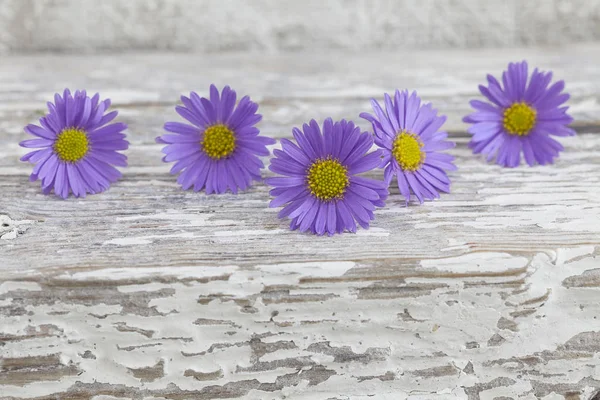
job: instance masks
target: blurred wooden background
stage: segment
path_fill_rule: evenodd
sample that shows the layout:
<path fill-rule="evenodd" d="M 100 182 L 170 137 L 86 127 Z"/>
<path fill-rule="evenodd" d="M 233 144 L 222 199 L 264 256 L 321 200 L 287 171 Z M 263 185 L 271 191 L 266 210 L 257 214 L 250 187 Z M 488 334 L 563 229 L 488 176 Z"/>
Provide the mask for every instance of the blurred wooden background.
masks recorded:
<path fill-rule="evenodd" d="M 205 52 L 238 51 L 265 51 L 269 52 L 325 49 L 376 50 L 382 49 L 504 47 L 566 44 L 600 39 L 600 0 L 331 0 L 281 1 L 261 0 L 245 1 L 223 0 L 0 0 L 0 51 L 8 52 L 15 51 L 78 51 L 91 52 L 98 51 L 167 50 Z"/>

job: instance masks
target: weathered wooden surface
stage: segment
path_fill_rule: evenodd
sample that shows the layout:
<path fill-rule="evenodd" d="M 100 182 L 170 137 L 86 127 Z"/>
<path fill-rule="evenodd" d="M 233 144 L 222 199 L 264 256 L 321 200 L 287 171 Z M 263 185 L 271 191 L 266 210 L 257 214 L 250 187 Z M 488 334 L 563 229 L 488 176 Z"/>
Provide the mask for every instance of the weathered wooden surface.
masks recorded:
<path fill-rule="evenodd" d="M 546 399 L 589 400 L 600 388 L 600 108 L 599 45 L 565 49 L 397 54 L 246 56 L 129 55 L 120 57 L 30 56 L 1 58 L 0 67 L 0 399 L 50 399 L 180 399 L 237 398 L 260 399 Z M 153 140 L 165 121 L 177 118 L 173 108 L 179 94 L 190 89 L 205 90 L 212 81 L 252 95 L 261 105 L 263 133 L 279 138 L 290 136 L 291 127 L 313 117 L 354 118 L 369 107 L 368 99 L 398 87 L 415 89 L 449 116 L 448 128 L 455 139 L 458 171 L 452 174 L 453 192 L 434 202 L 406 207 L 396 188 L 369 230 L 328 238 L 292 233 L 268 206 L 268 189 L 261 183 L 242 195 L 208 196 L 179 189 Z M 103 194 L 65 201 L 41 195 L 38 184 L 28 183 L 29 166 L 18 162 L 24 124 L 37 120 L 52 93 L 65 87 L 93 89 L 113 98 L 122 120 L 130 124 L 130 168 L 124 169 L 124 179 Z M 562 140 L 566 150 L 553 167 L 502 169 L 470 154 L 461 118 L 486 71 L 499 72 L 509 60 L 526 58 L 566 80 L 579 136 Z"/>
<path fill-rule="evenodd" d="M 270 52 L 327 49 L 371 50 L 375 49 L 440 48 L 512 47 L 526 45 L 554 45 L 599 40 L 600 0 L 418 0 L 302 0 L 256 0 L 250 1 L 222 0 L 0 0 L 0 52 L 70 51 L 85 52 L 103 51 L 168 50 L 202 52 L 243 51 L 266 51 Z"/>

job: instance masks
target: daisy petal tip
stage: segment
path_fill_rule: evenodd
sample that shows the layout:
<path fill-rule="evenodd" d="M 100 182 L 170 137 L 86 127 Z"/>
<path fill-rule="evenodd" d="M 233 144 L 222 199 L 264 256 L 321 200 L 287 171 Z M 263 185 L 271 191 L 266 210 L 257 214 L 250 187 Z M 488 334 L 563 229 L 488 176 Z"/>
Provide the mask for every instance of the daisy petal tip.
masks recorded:
<path fill-rule="evenodd" d="M 360 118 L 370 121 L 373 119 L 373 116 L 370 114 L 366 112 L 361 112 L 359 115 Z"/>

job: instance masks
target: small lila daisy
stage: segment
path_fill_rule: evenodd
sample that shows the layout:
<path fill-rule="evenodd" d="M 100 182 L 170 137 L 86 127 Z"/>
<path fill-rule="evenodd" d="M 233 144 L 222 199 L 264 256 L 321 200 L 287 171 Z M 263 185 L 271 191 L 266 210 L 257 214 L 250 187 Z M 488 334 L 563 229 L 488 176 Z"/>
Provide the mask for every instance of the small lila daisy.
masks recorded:
<path fill-rule="evenodd" d="M 261 180 L 260 172 L 264 165 L 258 156 L 266 156 L 270 154 L 266 146 L 276 143 L 271 137 L 259 136 L 259 129 L 254 126 L 263 118 L 257 113 L 258 105 L 250 100 L 248 96 L 243 97 L 236 106 L 236 92 L 225 86 L 220 95 L 215 85 L 210 85 L 210 98 L 201 97 L 194 92 L 190 92 L 190 97 L 182 96 L 183 106 L 176 106 L 177 113 L 193 125 L 176 122 L 167 122 L 163 129 L 174 134 L 165 134 L 155 139 L 159 143 L 166 144 L 162 151 L 165 155 L 162 161 L 175 163 L 171 169 L 171 174 L 181 173 L 176 181 L 186 190 L 192 187 L 195 192 L 205 188 L 206 193 L 225 193 L 228 189 L 233 193 L 247 189 L 253 180 Z"/>
<path fill-rule="evenodd" d="M 432 108 L 431 104 L 422 105 L 420 97 L 415 92 L 401 91 L 396 90 L 393 101 L 389 94 L 384 94 L 385 110 L 373 98 L 371 102 L 375 115 L 360 113 L 361 117 L 371 122 L 375 137 L 375 143 L 383 149 L 384 180 L 388 186 L 396 175 L 400 192 L 409 203 L 411 192 L 416 196 L 420 203 L 440 197 L 439 192 L 450 192 L 450 180 L 446 172 L 457 169 L 453 163 L 454 157 L 441 151 L 455 147 L 455 142 L 446 140 L 449 134 L 439 130 L 446 120 L 446 116 L 437 116 L 437 110 Z"/>
<path fill-rule="evenodd" d="M 62 97 L 57 93 L 54 98 L 54 103 L 48 102 L 49 113 L 39 120 L 41 126 L 29 125 L 25 128 L 26 132 L 38 138 L 20 142 L 23 147 L 40 149 L 27 154 L 20 159 L 35 164 L 30 181 L 41 180 L 43 193 L 48 194 L 53 190 L 58 197 L 67 198 L 70 192 L 76 197 L 84 197 L 88 193 L 92 194 L 102 192 L 121 177 L 121 173 L 113 166 L 127 167 L 127 157 L 117 151 L 128 149 L 128 144 L 122 132 L 128 127 L 123 123 L 108 124 L 117 116 L 117 110 L 105 114 L 111 103 L 109 99 L 100 102 L 98 93 L 91 98 L 83 91 L 76 91 L 74 95 L 66 88 Z"/>
<path fill-rule="evenodd" d="M 284 176 L 269 178 L 265 181 L 274 188 L 270 192 L 273 197 L 270 207 L 284 207 L 279 214 L 280 218 L 289 217 L 291 230 L 298 229 L 302 232 L 309 231 L 318 235 L 340 233 L 346 230 L 356 232 L 356 222 L 366 230 L 369 226 L 369 222 L 374 219 L 374 211 L 376 207 L 382 207 L 388 192 L 385 183 L 356 175 L 372 170 L 379 165 L 381 158 L 381 150 L 368 153 L 373 144 L 372 136 L 350 122 L 343 120 L 334 123 L 330 117 L 324 122 L 322 131 L 315 120 L 303 125 L 303 132 L 296 128 L 292 129 L 297 145 L 286 139 L 281 140 L 282 150 L 274 150 L 275 157 L 271 161 L 270 170 Z"/>
<path fill-rule="evenodd" d="M 473 136 L 469 145 L 476 154 L 481 153 L 487 156 L 488 162 L 496 157 L 496 163 L 505 167 L 516 167 L 520 164 L 522 152 L 526 162 L 531 166 L 537 164 L 551 164 L 564 148 L 560 143 L 550 137 L 552 136 L 575 136 L 575 131 L 567 126 L 574 120 L 567 112 L 568 107 L 562 105 L 570 98 L 569 94 L 563 92 L 565 85 L 562 80 L 550 85 L 553 72 L 541 72 L 536 68 L 529 78 L 527 61 L 517 63 L 510 63 L 507 71 L 503 71 L 502 78 L 503 87 L 493 75 L 487 75 L 488 86 L 479 85 L 479 90 L 492 104 L 473 99 L 470 104 L 476 111 L 464 118 L 464 122 L 473 124 L 468 130 Z"/>

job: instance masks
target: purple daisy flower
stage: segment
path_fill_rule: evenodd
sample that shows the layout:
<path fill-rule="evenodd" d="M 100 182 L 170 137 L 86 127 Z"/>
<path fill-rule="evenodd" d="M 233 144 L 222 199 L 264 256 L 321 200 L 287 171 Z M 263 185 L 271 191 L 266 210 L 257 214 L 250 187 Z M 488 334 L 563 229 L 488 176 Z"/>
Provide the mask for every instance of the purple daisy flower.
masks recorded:
<path fill-rule="evenodd" d="M 113 166 L 127 167 L 127 157 L 117 151 L 128 149 L 128 143 L 123 132 L 128 127 L 123 123 L 108 124 L 117 116 L 118 112 L 114 111 L 105 114 L 111 103 L 109 99 L 100 102 L 99 94 L 95 94 L 92 98 L 88 97 L 85 91 L 76 91 L 74 95 L 66 88 L 62 97 L 57 93 L 54 97 L 54 103 L 48 102 L 49 113 L 39 120 L 41 126 L 31 124 L 24 128 L 26 132 L 37 137 L 20 143 L 22 147 L 39 149 L 22 156 L 21 161 L 27 161 L 35 165 L 29 181 L 41 180 L 43 193 L 48 194 L 53 190 L 58 197 L 67 198 L 70 192 L 76 197 L 84 197 L 88 193 L 95 194 L 105 190 L 123 175 Z"/>
<path fill-rule="evenodd" d="M 532 166 L 537 162 L 542 165 L 553 163 L 553 159 L 565 148 L 550 136 L 575 136 L 575 131 L 566 126 L 574 120 L 567 113 L 568 106 L 561 106 L 571 97 L 566 93 L 562 93 L 565 85 L 562 80 L 549 86 L 552 78 L 552 72 L 541 72 L 536 68 L 529 78 L 527 61 L 517 63 L 510 63 L 507 70 L 502 73 L 503 88 L 494 76 L 487 75 L 488 86 L 479 85 L 479 90 L 492 104 L 473 99 L 470 104 L 477 111 L 463 118 L 464 122 L 473 124 L 468 130 L 473 136 L 469 145 L 475 154 L 481 153 L 487 156 L 488 162 L 496 156 L 496 164 L 507 167 L 515 167 L 520 164 L 522 151 L 526 163 Z"/>
<path fill-rule="evenodd" d="M 285 138 L 281 140 L 282 150 L 275 150 L 269 169 L 283 177 L 268 178 L 266 182 L 275 188 L 269 193 L 275 197 L 270 203 L 271 207 L 285 206 L 279 213 L 280 218 L 291 217 L 290 229 L 304 232 L 309 230 L 319 235 L 341 233 L 345 230 L 356 232 L 356 222 L 367 230 L 376 206 L 382 207 L 388 192 L 383 182 L 365 178 L 356 175 L 371 170 L 379 165 L 381 158 L 381 150 L 367 154 L 373 143 L 372 136 L 367 133 L 362 133 L 354 123 L 343 120 L 334 123 L 330 117 L 324 121 L 322 132 L 315 119 L 303 125 L 303 133 L 297 127 L 292 130 L 298 146 Z"/>
<path fill-rule="evenodd" d="M 409 203 L 411 192 L 415 195 L 421 204 L 426 200 L 432 200 L 440 197 L 439 191 L 448 193 L 450 189 L 450 180 L 447 175 L 447 171 L 455 170 L 454 157 L 440 152 L 454 147 L 455 143 L 447 140 L 448 133 L 439 130 L 446 120 L 446 116 L 437 116 L 437 110 L 432 108 L 431 104 L 421 104 L 421 100 L 414 91 L 410 94 L 405 90 L 401 92 L 397 89 L 393 100 L 388 94 L 384 94 L 385 111 L 375 99 L 370 100 L 375 116 L 367 113 L 360 113 L 361 117 L 371 122 L 375 136 L 375 143 L 383 149 L 383 159 L 381 165 L 384 169 L 384 181 L 388 186 L 396 175 L 400 192 Z"/>
<path fill-rule="evenodd" d="M 236 106 L 236 92 L 226 85 L 219 96 L 216 86 L 210 85 L 210 99 L 202 98 L 195 92 L 191 92 L 190 97 L 180 96 L 184 106 L 176 106 L 177 113 L 193 125 L 176 122 L 169 122 L 164 125 L 165 130 L 175 134 L 165 134 L 155 139 L 159 143 L 167 144 L 162 151 L 165 155 L 162 161 L 169 162 L 176 161 L 170 172 L 174 174 L 180 173 L 177 182 L 186 190 L 193 186 L 193 191 L 201 191 L 204 187 L 207 193 L 224 193 L 229 190 L 236 195 L 239 189 L 244 190 L 250 187 L 252 180 L 261 180 L 260 170 L 265 166 L 257 156 L 266 156 L 270 154 L 266 146 L 276 143 L 272 138 L 259 136 L 259 129 L 253 126 L 263 118 L 257 113 L 258 105 L 250 100 L 249 96 L 244 96 Z"/>

